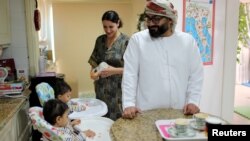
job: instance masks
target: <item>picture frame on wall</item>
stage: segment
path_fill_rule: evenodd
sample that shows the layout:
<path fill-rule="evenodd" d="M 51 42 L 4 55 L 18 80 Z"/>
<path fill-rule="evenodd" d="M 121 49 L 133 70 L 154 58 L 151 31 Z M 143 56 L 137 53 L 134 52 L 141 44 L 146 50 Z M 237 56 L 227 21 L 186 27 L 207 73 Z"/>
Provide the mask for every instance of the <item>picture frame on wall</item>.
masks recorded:
<path fill-rule="evenodd" d="M 204 65 L 212 65 L 213 63 L 214 39 L 214 26 L 215 18 L 215 0 L 183 0 L 183 31 L 191 34 L 195 39 L 198 47 L 199 47 L 202 59 Z"/>

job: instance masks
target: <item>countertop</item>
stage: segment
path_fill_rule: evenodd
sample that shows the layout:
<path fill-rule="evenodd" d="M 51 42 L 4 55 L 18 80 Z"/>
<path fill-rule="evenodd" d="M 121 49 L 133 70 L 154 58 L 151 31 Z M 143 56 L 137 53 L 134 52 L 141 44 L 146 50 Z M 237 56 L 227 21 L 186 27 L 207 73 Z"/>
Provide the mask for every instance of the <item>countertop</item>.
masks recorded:
<path fill-rule="evenodd" d="M 155 109 L 157 110 L 152 110 L 146 111 L 139 115 L 135 118 L 131 120 L 129 119 L 125 119 L 121 118 L 115 121 L 111 128 L 111 136 L 113 141 L 163 141 L 163 140 L 160 134 L 157 129 L 156 124 L 155 126 L 155 121 L 163 119 L 167 119 L 186 118 L 192 118 L 192 116 L 187 116 L 183 114 L 182 110 L 170 109 Z"/>
<path fill-rule="evenodd" d="M 28 98 L 31 92 L 29 89 L 26 89 L 22 92 L 23 96 L 24 97 L 17 98 L 13 98 L 1 97 L 0 100 L 0 130 L 4 127 L 13 116 L 22 106 Z"/>

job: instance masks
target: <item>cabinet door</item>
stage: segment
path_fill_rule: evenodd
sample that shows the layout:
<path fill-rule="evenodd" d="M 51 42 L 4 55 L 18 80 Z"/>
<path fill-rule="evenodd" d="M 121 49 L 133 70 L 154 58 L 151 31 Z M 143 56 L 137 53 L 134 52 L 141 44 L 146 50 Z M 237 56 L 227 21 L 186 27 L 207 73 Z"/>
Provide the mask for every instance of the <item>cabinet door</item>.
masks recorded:
<path fill-rule="evenodd" d="M 31 126 L 32 128 L 31 122 L 29 119 L 28 114 L 27 116 L 28 112 L 29 104 L 28 100 L 24 102 L 24 104 L 20 108 L 7 123 L 0 131 L 0 141 L 29 141 L 31 136 Z"/>
<path fill-rule="evenodd" d="M 17 139 L 15 127 L 16 123 L 16 116 L 14 116 L 4 127 L 0 132 L 0 140 L 3 141 L 16 141 Z"/>
<path fill-rule="evenodd" d="M 28 116 L 29 102 L 27 101 L 25 101 L 23 106 L 21 108 L 16 114 L 17 118 L 17 122 L 16 127 L 17 132 L 18 140 L 22 141 L 23 140 L 19 140 L 22 139 L 23 136 L 26 136 L 23 134 L 29 134 L 30 136 L 31 123 Z"/>
<path fill-rule="evenodd" d="M 10 31 L 10 22 L 9 5 L 9 0 L 0 0 L 0 45 L 7 44 L 9 44 L 11 40 Z"/>

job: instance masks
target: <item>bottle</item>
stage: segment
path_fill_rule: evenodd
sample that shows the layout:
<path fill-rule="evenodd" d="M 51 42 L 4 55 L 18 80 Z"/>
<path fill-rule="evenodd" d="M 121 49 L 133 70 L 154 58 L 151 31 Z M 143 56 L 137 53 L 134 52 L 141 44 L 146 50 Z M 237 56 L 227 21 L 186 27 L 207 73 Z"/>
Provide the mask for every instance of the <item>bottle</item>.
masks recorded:
<path fill-rule="evenodd" d="M 45 56 L 40 56 L 39 59 L 39 72 L 41 73 L 45 73 L 46 71 L 46 67 L 47 57 Z"/>

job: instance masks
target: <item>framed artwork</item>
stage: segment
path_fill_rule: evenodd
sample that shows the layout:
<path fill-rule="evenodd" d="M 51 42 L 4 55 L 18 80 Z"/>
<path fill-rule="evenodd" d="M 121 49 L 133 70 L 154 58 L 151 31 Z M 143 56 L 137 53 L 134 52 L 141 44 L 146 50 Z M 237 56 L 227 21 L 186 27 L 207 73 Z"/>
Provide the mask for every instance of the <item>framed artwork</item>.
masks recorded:
<path fill-rule="evenodd" d="M 212 65 L 213 63 L 213 58 L 214 38 L 214 21 L 215 13 L 215 0 L 183 0 L 183 31 L 191 34 L 195 39 L 200 50 L 201 55 L 202 59 L 204 65 Z"/>

